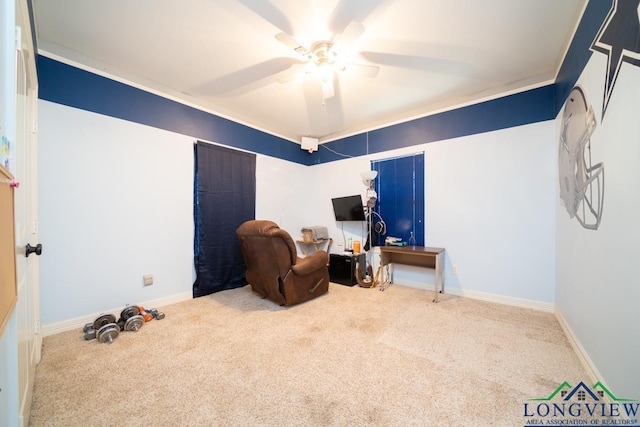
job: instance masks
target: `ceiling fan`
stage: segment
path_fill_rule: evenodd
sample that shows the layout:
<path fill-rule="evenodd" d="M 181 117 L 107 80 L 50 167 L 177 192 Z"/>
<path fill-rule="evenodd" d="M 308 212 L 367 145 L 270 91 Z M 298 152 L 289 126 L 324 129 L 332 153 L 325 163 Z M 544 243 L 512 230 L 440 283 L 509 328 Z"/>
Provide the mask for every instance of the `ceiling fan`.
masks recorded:
<path fill-rule="evenodd" d="M 360 75 L 372 78 L 378 74 L 379 66 L 361 64 L 345 63 L 344 58 L 345 54 L 364 32 L 366 28 L 359 22 L 351 20 L 340 35 L 333 40 L 323 40 L 312 43 L 308 48 L 288 34 L 281 32 L 275 35 L 277 40 L 295 51 L 301 58 L 302 64 L 292 66 L 290 73 L 278 79 L 279 83 L 285 83 L 293 79 L 296 74 L 302 73 L 316 77 L 321 84 L 323 97 L 324 100 L 335 97 L 334 78 L 346 70 L 354 71 Z"/>

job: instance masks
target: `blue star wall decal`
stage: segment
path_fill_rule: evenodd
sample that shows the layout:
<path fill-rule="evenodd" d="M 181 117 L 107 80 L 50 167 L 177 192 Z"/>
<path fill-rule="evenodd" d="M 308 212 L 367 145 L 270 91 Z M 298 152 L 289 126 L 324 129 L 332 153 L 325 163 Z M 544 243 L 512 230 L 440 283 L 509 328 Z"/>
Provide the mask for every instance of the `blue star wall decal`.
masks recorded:
<path fill-rule="evenodd" d="M 623 62 L 640 67 L 640 0 L 614 0 L 612 8 L 595 38 L 590 50 L 604 53 L 608 60 L 606 75 L 602 115 L 603 119 Z"/>

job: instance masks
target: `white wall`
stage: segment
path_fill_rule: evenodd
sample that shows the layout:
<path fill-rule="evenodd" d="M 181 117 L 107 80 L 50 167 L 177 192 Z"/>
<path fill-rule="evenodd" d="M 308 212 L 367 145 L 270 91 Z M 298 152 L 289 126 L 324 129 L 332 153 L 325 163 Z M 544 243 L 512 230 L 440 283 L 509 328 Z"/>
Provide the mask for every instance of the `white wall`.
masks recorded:
<path fill-rule="evenodd" d="M 554 301 L 555 263 L 555 165 L 554 121 L 540 123 L 416 146 L 358 158 L 352 158 L 312 167 L 315 198 L 321 202 L 312 218 L 314 222 L 328 226 L 336 245 L 343 243 L 341 225 L 334 220 L 330 201 L 333 197 L 366 192 L 359 173 L 370 168 L 370 161 L 425 151 L 425 245 L 446 248 L 446 291 L 482 298 L 509 297 L 511 302 L 524 305 L 550 307 Z M 412 286 L 433 288 L 433 272 L 426 269 L 397 266 L 394 282 Z M 345 236 L 361 239 L 365 236 L 360 225 L 347 222 Z M 452 268 L 455 264 L 458 273 L 453 275 Z M 374 255 L 374 269 L 379 259 Z"/>
<path fill-rule="evenodd" d="M 640 351 L 640 281 L 635 270 L 640 252 L 640 223 L 637 216 L 640 211 L 640 121 L 638 115 L 640 108 L 640 68 L 623 63 L 605 117 L 601 120 L 604 84 L 607 59 L 605 55 L 594 53 L 578 81 L 594 110 L 598 125 L 591 139 L 593 164 L 604 161 L 604 205 L 601 225 L 597 231 L 584 229 L 575 219 L 571 219 L 556 195 L 557 223 L 557 309 L 596 368 L 596 373 L 619 398 L 640 399 L 640 372 L 638 368 L 638 355 Z M 561 113 L 556 121 L 559 135 Z"/>
<path fill-rule="evenodd" d="M 43 253 L 40 264 L 41 322 L 45 325 L 92 313 L 191 291 L 193 232 L 192 210 L 193 166 L 193 139 L 180 135 L 40 100 L 39 139 L 39 165 L 40 237 L 43 244 Z M 143 274 L 154 274 L 154 286 L 143 287 Z"/>
<path fill-rule="evenodd" d="M 190 298 L 193 280 L 193 138 L 45 101 L 39 101 L 39 182 L 40 238 L 43 243 L 43 254 L 40 260 L 41 321 L 45 330 L 52 325 L 131 304 L 174 298 Z M 312 197 L 307 187 L 309 168 L 279 159 L 258 155 L 256 169 L 257 188 L 256 217 L 273 220 L 297 238 L 301 227 L 305 225 L 305 213 Z M 144 287 L 142 277 L 146 274 L 154 274 L 154 285 Z"/>
<path fill-rule="evenodd" d="M 354 241 L 359 239 L 363 245 L 366 240 L 366 234 L 362 222 L 336 222 L 331 198 L 361 194 L 364 202 L 366 188 L 361 180 L 360 173 L 366 170 L 370 170 L 370 159 L 366 157 L 356 157 L 325 164 L 321 164 L 310 167 L 312 175 L 309 187 L 313 195 L 314 211 L 307 219 L 307 226 L 321 225 L 327 226 L 329 234 L 334 241 L 330 252 L 336 253 L 344 251 L 346 242 L 351 237 Z M 319 150 L 323 150 L 321 145 Z"/>
<path fill-rule="evenodd" d="M 258 154 L 256 164 L 256 219 L 267 219 L 275 222 L 283 229 L 287 230 L 295 240 L 299 236 L 301 228 L 306 225 L 308 214 L 314 214 L 314 196 L 309 187 L 310 167 Z"/>
<path fill-rule="evenodd" d="M 447 248 L 448 267 L 457 266 L 457 274 L 448 274 L 448 286 L 465 290 L 550 303 L 554 302 L 555 240 L 555 216 L 553 186 L 555 182 L 555 146 L 552 142 L 555 128 L 553 122 L 549 121 L 426 145 L 426 234 L 427 245 Z"/>

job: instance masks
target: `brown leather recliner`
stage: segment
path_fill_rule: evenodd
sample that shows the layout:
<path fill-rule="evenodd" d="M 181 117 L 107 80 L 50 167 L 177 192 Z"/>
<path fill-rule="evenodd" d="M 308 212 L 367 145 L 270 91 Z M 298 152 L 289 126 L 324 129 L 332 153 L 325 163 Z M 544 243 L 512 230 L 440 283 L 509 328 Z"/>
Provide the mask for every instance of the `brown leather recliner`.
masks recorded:
<path fill-rule="evenodd" d="M 295 244 L 290 235 L 275 223 L 268 220 L 251 220 L 242 224 L 236 231 L 241 243 L 241 247 L 246 266 L 246 278 L 254 292 L 281 305 L 292 305 L 312 299 L 327 292 L 330 279 L 327 266 L 328 258 L 327 251 L 317 251 L 304 258 L 298 258 Z"/>

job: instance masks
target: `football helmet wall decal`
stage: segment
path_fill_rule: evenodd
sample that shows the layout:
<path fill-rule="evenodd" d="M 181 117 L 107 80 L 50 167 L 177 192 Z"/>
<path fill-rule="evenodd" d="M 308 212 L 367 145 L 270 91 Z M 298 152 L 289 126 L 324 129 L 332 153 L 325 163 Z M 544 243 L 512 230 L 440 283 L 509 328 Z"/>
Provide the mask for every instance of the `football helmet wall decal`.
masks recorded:
<path fill-rule="evenodd" d="M 591 151 L 591 137 L 597 125 L 592 107 L 588 105 L 584 92 L 579 86 L 575 86 L 571 91 L 567 99 L 563 112 L 559 142 L 558 164 L 559 174 L 560 198 L 570 217 L 575 218 L 586 229 L 597 230 L 601 222 L 604 197 L 604 165 L 601 161 L 592 166 Z"/>

